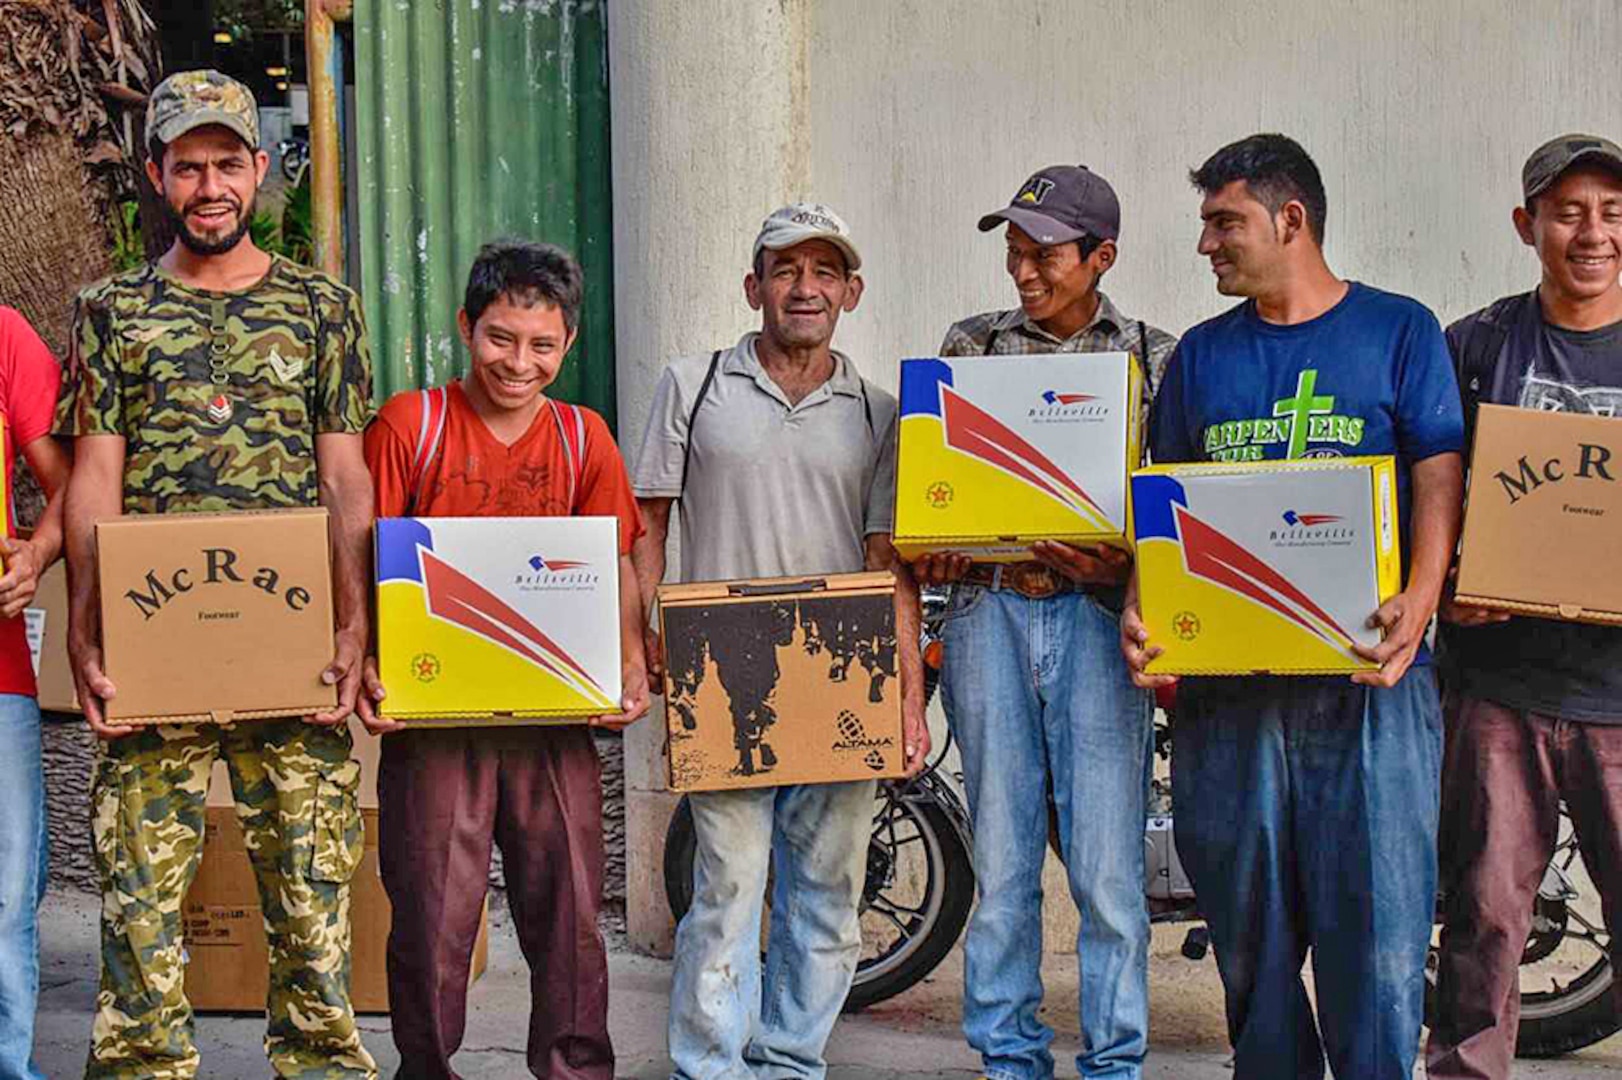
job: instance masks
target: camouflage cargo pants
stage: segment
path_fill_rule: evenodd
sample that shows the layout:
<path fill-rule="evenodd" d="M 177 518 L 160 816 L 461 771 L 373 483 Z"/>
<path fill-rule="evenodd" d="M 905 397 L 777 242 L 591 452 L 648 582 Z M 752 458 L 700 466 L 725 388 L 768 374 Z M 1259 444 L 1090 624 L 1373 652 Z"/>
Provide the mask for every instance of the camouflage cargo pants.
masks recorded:
<path fill-rule="evenodd" d="M 185 1080 L 196 1075 L 199 1062 L 191 1008 L 185 996 L 182 901 L 200 863 L 207 787 L 214 759 L 224 757 L 258 886 L 271 955 L 265 1050 L 277 1076 L 293 1078 L 375 1078 L 378 1070 L 359 1037 L 350 1000 L 350 881 L 362 853 L 362 825 L 357 803 L 359 764 L 350 760 L 351 740 L 345 728 L 323 729 L 293 718 L 225 726 L 157 727 L 105 743 L 92 790 L 94 838 L 103 894 L 101 979 L 86 1080 Z"/>

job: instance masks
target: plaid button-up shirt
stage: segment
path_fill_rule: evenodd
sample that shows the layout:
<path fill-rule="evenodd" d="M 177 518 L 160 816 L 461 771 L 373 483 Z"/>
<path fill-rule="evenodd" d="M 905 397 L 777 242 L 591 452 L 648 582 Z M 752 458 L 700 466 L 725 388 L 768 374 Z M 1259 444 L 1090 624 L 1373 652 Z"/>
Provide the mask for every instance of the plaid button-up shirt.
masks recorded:
<path fill-rule="evenodd" d="M 1128 352 L 1138 355 L 1146 370 L 1143 388 L 1143 420 L 1147 423 L 1149 407 L 1178 339 L 1167 331 L 1124 317 L 1107 296 L 1100 290 L 1098 308 L 1090 323 L 1069 337 L 1062 340 L 1031 321 L 1022 309 L 979 314 L 954 323 L 948 330 L 939 352 L 942 357 L 1016 355 L 1055 353 Z"/>

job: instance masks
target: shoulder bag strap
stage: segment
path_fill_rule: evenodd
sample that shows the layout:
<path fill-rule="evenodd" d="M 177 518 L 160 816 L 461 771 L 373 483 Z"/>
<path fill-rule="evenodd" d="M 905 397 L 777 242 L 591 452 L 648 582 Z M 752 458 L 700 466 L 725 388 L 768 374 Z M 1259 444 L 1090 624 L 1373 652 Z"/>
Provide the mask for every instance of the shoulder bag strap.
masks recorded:
<path fill-rule="evenodd" d="M 1490 393 L 1498 361 L 1509 336 L 1512 325 L 1527 297 L 1523 294 L 1501 299 L 1486 309 L 1463 342 L 1456 369 L 1463 412 L 1466 455 L 1473 444 L 1473 434 L 1481 400 Z"/>
<path fill-rule="evenodd" d="M 565 455 L 569 481 L 568 498 L 569 512 L 573 513 L 576 507 L 579 491 L 583 478 L 586 438 L 583 416 L 576 406 L 547 398 Z"/>
<path fill-rule="evenodd" d="M 680 482 L 680 492 L 684 494 L 686 478 L 691 456 L 694 428 L 699 410 L 705 399 L 716 374 L 723 350 L 714 350 L 707 371 L 689 412 L 686 435 L 684 443 L 683 461 Z M 679 493 L 676 500 L 680 501 L 681 496 Z"/>
<path fill-rule="evenodd" d="M 428 469 L 441 451 L 448 414 L 448 390 L 444 387 L 419 390 L 421 405 L 421 418 L 410 478 L 405 516 L 413 516 L 422 500 Z"/>

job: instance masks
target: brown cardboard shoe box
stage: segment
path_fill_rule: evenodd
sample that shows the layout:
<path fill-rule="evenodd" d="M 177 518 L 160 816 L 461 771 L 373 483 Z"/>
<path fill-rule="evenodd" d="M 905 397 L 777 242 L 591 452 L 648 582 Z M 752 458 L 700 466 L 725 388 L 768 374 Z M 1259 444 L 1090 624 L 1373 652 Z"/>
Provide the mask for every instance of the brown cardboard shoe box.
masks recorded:
<path fill-rule="evenodd" d="M 225 766 L 216 761 L 209 789 L 202 863 L 183 907 L 187 964 L 185 989 L 192 1006 L 199 1011 L 263 1012 L 268 988 L 268 946 L 258 891 L 233 803 Z M 381 742 L 352 722 L 356 758 L 363 768 L 359 800 L 365 829 L 364 854 L 351 884 L 351 969 L 352 1001 L 356 1012 L 385 1013 L 389 1010 L 385 958 L 392 911 L 379 874 L 376 778 Z M 488 958 L 488 908 L 481 917 L 469 979 L 475 980 L 484 972 Z"/>
<path fill-rule="evenodd" d="M 1607 624 L 1622 624 L 1622 577 L 1608 571 L 1622 543 L 1622 420 L 1604 416 L 1482 405 L 1478 415 L 1456 592 L 1459 603 L 1534 616 Z"/>
<path fill-rule="evenodd" d="M 670 788 L 676 791 L 702 791 L 899 777 L 904 768 L 892 574 L 882 572 L 661 586 L 659 600 L 666 663 Z"/>
<path fill-rule="evenodd" d="M 136 515 L 103 520 L 96 527 L 104 662 L 118 694 L 106 704 L 108 719 L 127 724 L 225 721 L 308 714 L 333 707 L 337 691 L 319 678 L 333 657 L 333 608 L 327 511 L 314 508 L 223 514 Z"/>
<path fill-rule="evenodd" d="M 38 654 L 36 665 L 39 707 L 45 712 L 78 713 L 82 711 L 78 703 L 67 652 L 68 602 L 65 564 L 59 561 L 51 566 L 40 577 L 34 598 L 27 610 L 31 645 L 35 640 L 37 626 Z"/>

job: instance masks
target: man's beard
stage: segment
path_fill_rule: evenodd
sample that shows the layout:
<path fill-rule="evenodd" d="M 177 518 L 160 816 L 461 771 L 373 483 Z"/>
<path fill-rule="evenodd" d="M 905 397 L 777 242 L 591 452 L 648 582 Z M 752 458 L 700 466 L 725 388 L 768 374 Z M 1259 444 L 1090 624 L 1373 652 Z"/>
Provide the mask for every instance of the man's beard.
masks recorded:
<path fill-rule="evenodd" d="M 198 256 L 218 256 L 233 250 L 248 233 L 257 198 L 251 199 L 245 210 L 240 213 L 236 226 L 229 232 L 217 238 L 204 238 L 193 233 L 187 228 L 184 211 L 178 211 L 166 199 L 163 203 L 166 215 L 176 232 L 177 237 L 188 250 Z"/>

